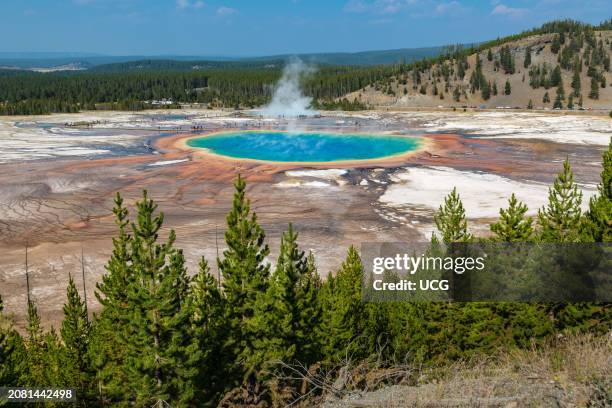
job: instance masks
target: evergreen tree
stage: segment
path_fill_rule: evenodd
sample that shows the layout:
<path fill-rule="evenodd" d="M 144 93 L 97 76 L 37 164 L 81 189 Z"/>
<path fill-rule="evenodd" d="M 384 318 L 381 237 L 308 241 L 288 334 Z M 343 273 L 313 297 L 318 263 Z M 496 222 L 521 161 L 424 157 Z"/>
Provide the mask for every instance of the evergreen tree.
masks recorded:
<path fill-rule="evenodd" d="M 531 54 L 532 50 L 530 46 L 528 46 L 525 51 L 524 64 L 524 68 L 528 68 L 531 64 Z"/>
<path fill-rule="evenodd" d="M 366 356 L 368 352 L 363 345 L 369 343 L 368 339 L 363 339 L 365 316 L 366 310 L 361 298 L 361 288 L 364 270 L 360 258 L 355 248 L 351 246 L 348 251 L 347 257 L 335 276 L 329 276 L 323 285 L 321 291 L 322 317 L 320 333 L 321 347 L 325 361 L 337 363 L 347 359 L 357 361 Z"/>
<path fill-rule="evenodd" d="M 440 206 L 439 211 L 434 218 L 438 230 L 444 243 L 467 242 L 471 240 L 472 236 L 468 231 L 466 214 L 462 203 L 455 187 L 445 199 L 444 204 Z"/>
<path fill-rule="evenodd" d="M 506 80 L 504 91 L 505 96 L 506 95 L 510 95 L 511 93 L 511 85 L 509 81 L 510 80 Z"/>
<path fill-rule="evenodd" d="M 556 54 L 559 52 L 561 45 L 560 39 L 558 34 L 554 36 L 553 41 L 551 45 L 551 52 L 555 54 Z"/>
<path fill-rule="evenodd" d="M 46 354 L 46 347 L 44 334 L 41 325 L 41 321 L 35 305 L 32 301 L 28 301 L 27 339 L 26 343 L 27 351 L 27 377 L 24 386 L 48 386 L 48 382 L 46 376 L 47 367 Z"/>
<path fill-rule="evenodd" d="M 47 387 L 65 387 L 69 382 L 67 375 L 65 364 L 67 360 L 67 351 L 65 347 L 62 343 L 54 328 L 43 334 L 42 344 L 44 345 L 43 358 L 44 371 L 42 377 L 45 379 L 43 384 Z M 85 405 L 85 401 L 81 402 Z"/>
<path fill-rule="evenodd" d="M 461 95 L 461 91 L 459 87 L 460 86 L 456 86 L 453 92 L 453 99 L 457 102 L 459 102 Z"/>
<path fill-rule="evenodd" d="M 257 371 L 265 367 L 266 363 L 277 361 L 292 363 L 296 359 L 297 349 L 296 331 L 300 331 L 297 293 L 298 285 L 302 278 L 307 272 L 307 261 L 303 251 L 299 250 L 297 243 L 297 234 L 290 223 L 288 231 L 282 234 L 279 255 L 274 273 L 271 277 L 266 293 L 262 293 L 257 299 L 254 318 L 251 322 L 253 326 L 250 331 L 258 334 L 254 342 L 255 349 L 246 362 L 247 367 Z"/>
<path fill-rule="evenodd" d="M 492 91 L 493 95 L 497 95 L 498 94 L 498 90 L 496 81 L 494 81 L 493 84 Z"/>
<path fill-rule="evenodd" d="M 232 357 L 224 347 L 227 337 L 224 318 L 226 305 L 224 297 L 220 290 L 218 281 L 212 276 L 207 262 L 203 257 L 199 264 L 199 272 L 193 277 L 190 292 L 190 305 L 192 309 L 191 322 L 195 338 L 198 342 L 198 347 L 201 353 L 198 376 L 196 381 L 197 393 L 196 402 L 200 405 L 214 406 L 216 401 L 220 399 L 231 383 L 227 381 L 229 375 L 228 368 L 231 364 Z"/>
<path fill-rule="evenodd" d="M 67 302 L 63 306 L 64 316 L 60 331 L 63 343 L 66 348 L 66 360 L 64 366 L 65 376 L 69 383 L 76 388 L 79 396 L 79 402 L 84 403 L 91 399 L 90 381 L 92 372 L 88 353 L 90 330 L 90 324 L 85 303 L 81 300 L 72 277 L 73 276 L 69 276 L 69 282 L 67 290 Z"/>
<path fill-rule="evenodd" d="M 29 377 L 27 351 L 22 336 L 15 330 L 9 327 L 4 326 L 3 329 L 4 338 L 0 344 L 0 385 L 13 387 L 22 386 L 27 383 Z"/>
<path fill-rule="evenodd" d="M 573 94 L 576 98 L 580 95 L 581 89 L 581 85 L 580 72 L 578 68 L 578 66 L 575 66 L 571 85 L 573 90 Z"/>
<path fill-rule="evenodd" d="M 524 217 L 528 209 L 525 203 L 519 202 L 513 192 L 509 201 L 509 207 L 506 209 L 500 209 L 500 219 L 497 223 L 491 224 L 490 229 L 495 235 L 496 240 L 503 242 L 523 242 L 530 241 L 534 233 L 532 217 Z"/>
<path fill-rule="evenodd" d="M 493 59 L 493 54 L 491 48 L 489 48 L 487 54 L 487 59 L 488 61 L 492 61 Z"/>
<path fill-rule="evenodd" d="M 486 100 L 490 99 L 491 93 L 491 87 L 490 82 L 483 82 L 482 87 L 482 97 L 485 101 Z"/>
<path fill-rule="evenodd" d="M 587 228 L 588 234 L 593 241 L 598 242 L 612 242 L 612 137 L 611 139 L 608 148 L 603 154 L 603 169 L 601 173 L 601 181 L 598 187 L 598 194 L 592 197 L 589 202 L 589 209 L 586 215 Z"/>
<path fill-rule="evenodd" d="M 182 251 L 174 248 L 175 235 L 172 229 L 165 243 L 158 243 L 158 235 L 163 223 L 163 213 L 155 214 L 157 207 L 144 190 L 142 201 L 137 202 L 137 219 L 132 224 L 133 237 L 130 242 L 131 260 L 130 269 L 133 277 L 126 289 L 126 297 L 129 319 L 126 324 L 126 354 L 122 369 L 127 379 L 124 394 L 125 401 L 131 399 L 138 405 L 158 403 L 162 401 L 180 406 L 191 404 L 195 398 L 194 380 L 197 374 L 197 364 L 201 354 L 189 323 L 191 314 L 188 299 L 189 283 Z"/>
<path fill-rule="evenodd" d="M 599 99 L 599 86 L 598 81 L 596 77 L 592 77 L 591 80 L 591 89 L 589 94 L 589 98 L 594 99 Z"/>
<path fill-rule="evenodd" d="M 527 107 L 527 109 L 532 109 L 534 108 L 533 103 L 534 102 L 530 99 L 529 99 Z"/>
<path fill-rule="evenodd" d="M 129 226 L 128 211 L 123 204 L 123 198 L 117 193 L 113 210 L 118 231 L 117 237 L 113 238 L 113 250 L 110 258 L 105 267 L 107 272 L 96 285 L 96 297 L 102 306 L 102 310 L 91 329 L 90 344 L 90 358 L 96 372 L 96 386 L 101 402 L 105 404 L 111 401 L 121 401 L 124 396 L 123 392 L 127 380 L 121 367 L 124 362 L 126 350 L 125 343 L 127 336 L 125 332 L 129 318 L 128 302 L 126 289 L 133 280 L 134 276 L 131 266 L 131 257 L 130 246 L 132 237 L 127 230 Z"/>
<path fill-rule="evenodd" d="M 14 330 L 10 321 L 3 315 L 3 304 L 1 296 L 0 298 L 0 383 L 4 386 L 15 386 L 19 385 L 20 379 L 25 373 L 28 368 L 23 366 L 23 358 L 25 355 L 25 350 L 21 336 Z"/>
<path fill-rule="evenodd" d="M 550 86 L 554 86 L 553 87 L 557 86 L 561 83 L 562 79 L 561 70 L 559 65 L 557 65 L 554 69 L 551 74 L 550 81 Z"/>
<path fill-rule="evenodd" d="M 511 52 L 509 46 L 502 46 L 500 50 L 500 61 L 501 65 L 504 69 L 505 74 L 514 74 L 515 70 L 515 62 L 514 57 Z"/>
<path fill-rule="evenodd" d="M 245 197 L 246 183 L 239 175 L 234 185 L 235 189 L 232 208 L 227 217 L 228 228 L 225 234 L 227 248 L 223 253 L 223 259 L 217 259 L 222 278 L 222 285 L 227 304 L 225 321 L 228 334 L 227 346 L 234 357 L 234 361 L 239 365 L 235 367 L 239 374 L 249 373 L 246 367 L 239 364 L 250 359 L 255 349 L 253 334 L 251 330 L 256 326 L 251 321 L 254 317 L 255 305 L 258 297 L 265 293 L 268 287 L 269 265 L 264 261 L 270 250 L 265 242 L 265 233 L 257 221 L 256 213 L 250 214 L 250 201 Z"/>
<path fill-rule="evenodd" d="M 581 218 L 582 214 L 580 206 L 582 201 L 582 195 L 574 181 L 573 174 L 568 158 L 563 162 L 563 169 L 558 175 L 554 182 L 553 187 L 549 189 L 548 204 L 538 211 L 538 218 L 541 229 L 540 234 L 540 239 L 545 242 L 578 242 L 581 230 Z"/>
<path fill-rule="evenodd" d="M 563 81 L 561 80 L 558 85 L 556 92 L 556 93 L 560 100 L 565 100 L 565 92 L 563 84 Z"/>
<path fill-rule="evenodd" d="M 252 365 L 255 370 L 265 369 L 260 375 L 264 381 L 272 379 L 272 373 L 279 370 L 278 361 L 292 364 L 298 361 L 303 364 L 308 365 L 317 361 L 320 354 L 318 347 L 319 342 L 314 334 L 318 328 L 320 314 L 317 295 L 318 278 L 312 275 L 317 271 L 297 244 L 297 234 L 290 223 L 289 229 L 282 235 L 280 251 L 275 270 L 266 293 L 258 297 L 253 322 L 255 326 L 251 331 L 260 333 L 254 341 L 255 351 L 246 364 Z"/>
<path fill-rule="evenodd" d="M 307 365 L 313 364 L 319 360 L 321 356 L 320 346 L 321 342 L 318 335 L 322 312 L 320 303 L 319 294 L 322 284 L 315 262 L 314 254 L 310 253 L 307 258 L 306 268 L 306 272 L 301 278 L 298 285 L 296 299 L 297 297 L 298 325 L 298 330 L 296 331 L 297 345 L 297 356 L 300 361 Z"/>
<path fill-rule="evenodd" d="M 548 93 L 549 92 L 545 92 L 544 96 L 543 97 L 543 103 L 549 103 L 550 101 L 550 97 Z"/>

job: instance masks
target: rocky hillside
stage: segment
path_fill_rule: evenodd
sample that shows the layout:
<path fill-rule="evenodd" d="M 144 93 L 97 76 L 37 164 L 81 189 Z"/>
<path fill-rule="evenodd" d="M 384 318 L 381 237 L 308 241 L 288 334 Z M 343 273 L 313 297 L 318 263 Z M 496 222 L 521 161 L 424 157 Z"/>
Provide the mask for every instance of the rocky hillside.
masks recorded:
<path fill-rule="evenodd" d="M 380 80 L 346 96 L 349 101 L 356 99 L 371 106 L 418 107 L 456 107 L 562 109 L 612 109 L 612 74 L 610 64 L 612 52 L 612 31 L 577 30 L 564 32 L 533 35 L 466 52 L 458 52 L 451 56 L 432 62 L 424 61 L 404 73 Z"/>

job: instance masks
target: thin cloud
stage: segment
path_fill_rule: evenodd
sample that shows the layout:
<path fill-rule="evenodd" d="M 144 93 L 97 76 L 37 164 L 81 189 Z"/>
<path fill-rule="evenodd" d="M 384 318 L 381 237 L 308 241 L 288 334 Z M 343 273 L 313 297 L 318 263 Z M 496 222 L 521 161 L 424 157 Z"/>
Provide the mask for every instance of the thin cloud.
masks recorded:
<path fill-rule="evenodd" d="M 235 9 L 230 7 L 222 6 L 218 8 L 216 12 L 218 16 L 224 17 L 232 15 L 237 13 L 238 11 Z"/>
<path fill-rule="evenodd" d="M 409 8 L 420 5 L 418 0 L 377 0 L 374 4 L 375 10 L 383 14 L 394 14 Z"/>
<path fill-rule="evenodd" d="M 190 8 L 197 9 L 204 7 L 204 2 L 200 0 L 197 0 L 193 2 L 190 2 L 190 0 L 176 0 L 176 5 L 178 9 L 182 10 Z"/>
<path fill-rule="evenodd" d="M 524 16 L 529 13 L 529 10 L 525 8 L 517 8 L 509 7 L 505 5 L 500 3 L 492 10 L 491 15 L 495 15 L 504 16 L 512 18 L 519 18 Z"/>
<path fill-rule="evenodd" d="M 344 5 L 343 10 L 344 12 L 353 13 L 362 13 L 367 12 L 369 8 L 368 5 L 361 0 L 350 0 Z"/>
<path fill-rule="evenodd" d="M 377 25 L 388 24 L 392 23 L 394 20 L 390 18 L 381 18 L 379 19 L 375 19 L 370 21 L 370 22 L 368 23 Z"/>
<path fill-rule="evenodd" d="M 441 3 L 436 6 L 435 10 L 437 14 L 444 14 L 454 12 L 458 12 L 462 10 L 462 6 L 459 1 L 452 1 L 448 2 L 445 2 Z"/>

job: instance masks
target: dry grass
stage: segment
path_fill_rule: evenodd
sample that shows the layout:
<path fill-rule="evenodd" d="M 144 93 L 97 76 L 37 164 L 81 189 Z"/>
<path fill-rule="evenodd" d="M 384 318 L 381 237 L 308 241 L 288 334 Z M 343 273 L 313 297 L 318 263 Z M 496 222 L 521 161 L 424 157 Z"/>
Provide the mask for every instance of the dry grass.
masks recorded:
<path fill-rule="evenodd" d="M 324 404 L 331 407 L 517 407 L 582 407 L 586 406 L 603 407 L 612 405 L 612 333 L 603 337 L 594 337 L 590 335 L 577 335 L 555 339 L 544 347 L 502 353 L 495 357 L 481 358 L 454 364 L 449 367 L 423 372 L 417 386 L 395 385 L 369 392 Z"/>

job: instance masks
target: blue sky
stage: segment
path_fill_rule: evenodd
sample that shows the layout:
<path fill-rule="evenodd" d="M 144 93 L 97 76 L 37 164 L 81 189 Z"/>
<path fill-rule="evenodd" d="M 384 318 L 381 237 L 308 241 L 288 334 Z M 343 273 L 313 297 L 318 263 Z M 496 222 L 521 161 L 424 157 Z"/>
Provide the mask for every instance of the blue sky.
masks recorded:
<path fill-rule="evenodd" d="M 595 23 L 612 16 L 610 0 L 492 0 L 485 1 L 449 0 L 184 0 L 0 0 L 0 52 L 91 52 L 114 55 L 266 55 L 284 53 L 355 51 L 429 46 L 482 41 L 517 32 L 556 18 L 572 18 Z"/>

